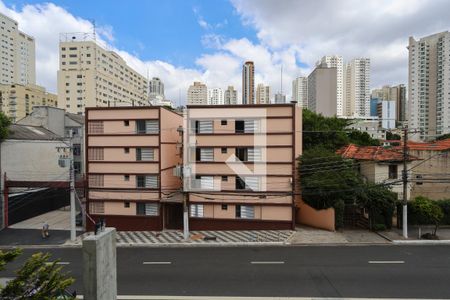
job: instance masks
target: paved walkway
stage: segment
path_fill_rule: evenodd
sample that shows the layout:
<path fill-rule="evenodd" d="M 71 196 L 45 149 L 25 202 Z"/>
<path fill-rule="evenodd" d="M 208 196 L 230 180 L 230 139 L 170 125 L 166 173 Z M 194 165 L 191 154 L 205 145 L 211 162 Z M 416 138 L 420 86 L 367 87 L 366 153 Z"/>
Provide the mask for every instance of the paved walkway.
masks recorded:
<path fill-rule="evenodd" d="M 302 226 L 303 227 L 297 227 L 295 232 L 289 240 L 290 244 L 358 244 L 363 243 L 380 244 L 389 243 L 389 241 L 373 232 L 366 230 L 359 230 L 355 229 L 349 230 L 348 229 L 341 231 L 334 232 Z"/>
<path fill-rule="evenodd" d="M 286 230 L 282 230 L 278 231 L 274 230 L 242 231 L 190 231 L 190 238 L 188 241 L 184 241 L 182 231 L 174 231 L 164 231 L 160 232 L 148 231 L 121 231 L 117 232 L 117 245 L 120 246 L 147 245 L 161 245 L 180 244 L 182 243 L 187 245 L 192 244 L 207 244 L 211 245 L 218 244 L 232 244 L 275 243 L 285 243 L 292 235 L 294 231 Z M 92 232 L 87 232 L 77 238 L 76 245 L 81 244 L 82 239 L 85 237 L 93 234 Z M 66 244 L 74 244 L 69 242 Z"/>
<path fill-rule="evenodd" d="M 37 229 L 41 230 L 45 220 L 49 225 L 50 229 L 57 230 L 70 230 L 70 211 L 68 207 L 56 210 L 37 216 L 9 226 L 9 228 L 16 229 Z M 77 230 L 81 230 L 81 228 L 77 228 Z"/>
<path fill-rule="evenodd" d="M 414 226 L 409 226 L 408 231 L 408 239 L 405 239 L 403 236 L 402 229 L 394 228 L 390 230 L 380 232 L 380 234 L 393 241 L 398 241 L 411 240 L 409 241 L 420 240 L 424 240 L 419 238 L 421 234 L 430 233 L 433 231 L 434 227 L 432 226 L 420 226 L 422 227 Z M 450 240 L 450 227 L 446 226 L 438 229 L 437 234 L 439 240 Z M 420 229 L 420 235 L 419 232 L 419 227 Z"/>

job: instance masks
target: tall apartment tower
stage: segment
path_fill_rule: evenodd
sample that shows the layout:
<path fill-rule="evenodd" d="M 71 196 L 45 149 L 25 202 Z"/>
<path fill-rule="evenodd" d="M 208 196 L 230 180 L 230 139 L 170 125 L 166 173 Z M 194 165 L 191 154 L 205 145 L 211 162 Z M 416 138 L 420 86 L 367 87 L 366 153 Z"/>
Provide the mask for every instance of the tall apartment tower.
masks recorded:
<path fill-rule="evenodd" d="M 58 74 L 58 106 L 71 113 L 80 114 L 84 114 L 85 107 L 106 107 L 129 106 L 144 106 L 148 104 L 148 82 L 146 78 L 128 66 L 124 60 L 115 52 L 106 50 L 93 41 L 84 39 L 80 36 L 69 36 L 62 38 L 66 41 L 60 41 L 60 62 Z"/>
<path fill-rule="evenodd" d="M 163 99 L 164 97 L 164 83 L 157 77 L 153 77 L 152 80 L 149 81 L 149 96 L 150 98 L 158 96 L 162 96 Z"/>
<path fill-rule="evenodd" d="M 242 71 L 242 104 L 254 104 L 255 102 L 254 87 L 254 64 L 252 61 L 248 61 L 244 63 Z"/>
<path fill-rule="evenodd" d="M 431 139 L 438 135 L 450 133 L 450 62 L 449 58 L 450 54 L 450 33 L 446 31 L 415 40 L 412 36 L 409 39 L 409 75 L 408 92 L 409 96 L 408 115 L 409 128 L 419 129 L 420 133 L 412 136 L 412 139 L 419 140 L 426 140 Z"/>
<path fill-rule="evenodd" d="M 237 91 L 235 90 L 233 86 L 228 86 L 224 93 L 224 104 L 228 105 L 232 105 L 237 104 Z"/>
<path fill-rule="evenodd" d="M 372 90 L 371 97 L 380 100 L 389 101 L 395 101 L 396 105 L 396 120 L 401 122 L 406 121 L 406 86 L 403 84 L 395 86 L 391 86 L 387 85 L 379 89 Z"/>
<path fill-rule="evenodd" d="M 333 55 L 331 56 L 323 56 L 321 60 L 316 64 L 318 65 L 320 64 L 328 68 L 336 68 L 336 73 L 337 71 L 336 77 L 337 85 L 336 83 L 337 88 L 336 95 L 336 115 L 340 117 L 340 116 L 344 116 L 344 106 L 345 108 L 344 99 L 344 71 L 343 56 Z"/>
<path fill-rule="evenodd" d="M 200 82 L 194 82 L 193 85 L 189 86 L 187 93 L 187 104 L 190 105 L 207 105 L 208 103 L 207 98 L 208 100 L 207 93 L 207 86 L 204 84 Z"/>
<path fill-rule="evenodd" d="M 308 108 L 308 82 L 307 77 L 298 77 L 292 81 L 292 100 L 297 102 L 297 105 L 302 107 L 304 108 Z"/>
<path fill-rule="evenodd" d="M 0 40 L 2 47 L 0 54 L 1 63 L 0 76 L 0 84 L 11 84 L 16 83 L 24 85 L 32 84 L 36 84 L 35 71 L 35 42 L 34 38 L 18 30 L 18 22 L 0 13 L 0 23 L 1 21 L 0 31 L 1 35 Z"/>
<path fill-rule="evenodd" d="M 207 90 L 207 101 L 208 105 L 221 105 L 225 104 L 224 101 L 224 94 L 222 89 L 220 88 L 213 88 Z"/>
<path fill-rule="evenodd" d="M 307 81 L 308 85 L 308 109 L 315 112 L 329 117 L 337 115 L 337 67 L 329 67 L 325 64 L 319 64 L 311 73 L 308 77 Z"/>
<path fill-rule="evenodd" d="M 370 58 L 355 58 L 345 66 L 344 75 L 344 99 L 345 97 L 344 115 L 349 117 L 362 118 L 370 116 Z"/>
<path fill-rule="evenodd" d="M 271 87 L 269 86 L 265 86 L 265 85 L 261 83 L 257 85 L 256 94 L 256 104 L 270 104 L 271 91 Z"/>

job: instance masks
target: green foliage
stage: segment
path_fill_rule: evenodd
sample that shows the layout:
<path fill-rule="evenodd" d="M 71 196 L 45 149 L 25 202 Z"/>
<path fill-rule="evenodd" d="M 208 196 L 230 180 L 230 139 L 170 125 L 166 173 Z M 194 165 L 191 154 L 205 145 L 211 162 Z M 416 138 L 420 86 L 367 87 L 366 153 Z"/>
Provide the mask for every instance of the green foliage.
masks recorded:
<path fill-rule="evenodd" d="M 383 231 L 387 229 L 386 225 L 384 224 L 379 224 L 377 223 L 372 226 L 372 230 L 377 231 Z"/>
<path fill-rule="evenodd" d="M 401 136 L 397 134 L 395 134 L 389 131 L 387 131 L 386 134 L 386 139 L 389 140 L 401 140 Z"/>
<path fill-rule="evenodd" d="M 0 111 L 0 141 L 4 140 L 8 135 L 9 131 L 8 128 L 11 124 L 11 122 L 10 118 L 6 116 L 3 112 Z"/>
<path fill-rule="evenodd" d="M 450 199 L 443 199 L 445 200 L 440 200 L 436 201 L 436 203 L 442 210 L 444 214 L 444 216 L 440 223 L 443 225 L 450 225 Z"/>
<path fill-rule="evenodd" d="M 444 214 L 441 208 L 436 202 L 425 197 L 419 196 L 414 199 L 409 205 L 408 214 L 408 219 L 411 224 L 418 225 L 434 225 L 435 227 L 433 235 L 436 235 L 437 230 L 444 215 Z"/>
<path fill-rule="evenodd" d="M 446 133 L 448 134 L 444 134 L 437 137 L 436 140 L 442 140 L 449 139 L 450 137 L 450 133 Z"/>
<path fill-rule="evenodd" d="M 379 145 L 378 141 L 371 138 L 369 134 L 355 130 L 347 129 L 353 122 L 352 120 L 333 117 L 326 117 L 306 109 L 304 109 L 302 114 L 303 134 L 303 149 L 304 151 L 319 147 L 333 152 L 346 145 L 351 143 L 363 146 L 364 145 Z"/>
<path fill-rule="evenodd" d="M 0 271 L 3 270 L 6 264 L 12 261 L 18 256 L 22 253 L 21 249 L 15 249 L 7 251 L 0 250 Z"/>
<path fill-rule="evenodd" d="M 397 194 L 390 191 L 387 187 L 378 185 L 371 183 L 366 183 L 363 194 L 361 192 L 358 202 L 361 206 L 366 208 L 369 212 L 369 223 L 370 229 L 376 230 L 374 225 L 379 225 L 381 224 L 385 226 L 385 228 L 392 228 L 392 219 L 395 209 L 397 201 Z"/>
<path fill-rule="evenodd" d="M 62 268 L 56 265 L 57 261 L 49 262 L 50 254 L 36 253 L 31 256 L 17 272 L 17 277 L 7 283 L 7 284 L 0 292 L 0 298 L 5 300 L 20 299 L 40 300 L 42 299 L 55 300 L 75 281 L 66 274 L 62 272 Z M 74 299 L 73 297 L 67 298 L 64 299 Z"/>
<path fill-rule="evenodd" d="M 343 227 L 344 225 L 344 220 L 345 202 L 342 200 L 337 200 L 333 205 L 333 207 L 335 211 L 335 228 L 338 229 Z"/>

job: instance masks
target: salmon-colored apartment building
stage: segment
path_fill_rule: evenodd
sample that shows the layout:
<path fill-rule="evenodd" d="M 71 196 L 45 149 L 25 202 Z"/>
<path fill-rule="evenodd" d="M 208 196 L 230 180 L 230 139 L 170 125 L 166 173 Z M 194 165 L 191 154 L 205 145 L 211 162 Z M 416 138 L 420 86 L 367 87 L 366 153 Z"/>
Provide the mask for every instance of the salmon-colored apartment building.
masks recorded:
<path fill-rule="evenodd" d="M 295 205 L 298 192 L 297 167 L 296 158 L 301 154 L 302 144 L 302 110 L 293 102 L 292 104 L 240 105 L 188 106 L 185 123 L 184 152 L 184 165 L 185 171 L 184 188 L 188 193 L 189 215 L 189 226 L 191 230 L 282 229 L 290 229 L 295 227 Z"/>
<path fill-rule="evenodd" d="M 165 228 L 178 228 L 182 222 L 182 199 L 180 191 L 182 184 L 180 177 L 174 176 L 173 168 L 182 163 L 182 136 L 179 129 L 183 122 L 183 116 L 163 107 L 149 107 L 87 108 L 85 113 L 86 121 L 86 170 L 88 182 L 87 203 L 87 213 L 96 221 L 104 219 L 107 225 L 115 227 L 119 230 L 161 230 Z M 87 229 L 92 230 L 93 222 L 87 220 Z"/>

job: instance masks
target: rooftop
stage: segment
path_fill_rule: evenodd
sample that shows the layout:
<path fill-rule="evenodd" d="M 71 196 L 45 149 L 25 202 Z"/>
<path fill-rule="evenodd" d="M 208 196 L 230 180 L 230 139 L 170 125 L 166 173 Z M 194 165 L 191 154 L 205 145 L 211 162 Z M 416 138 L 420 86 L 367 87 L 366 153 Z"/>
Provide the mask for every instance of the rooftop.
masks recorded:
<path fill-rule="evenodd" d="M 433 142 L 423 143 L 425 142 L 414 142 L 410 141 L 407 143 L 408 147 L 411 150 L 424 151 L 443 151 L 450 150 L 450 137 L 449 139 L 441 140 Z"/>
<path fill-rule="evenodd" d="M 61 140 L 61 137 L 46 129 L 42 127 L 37 126 L 33 126 L 13 124 L 9 128 L 9 134 L 6 140 Z"/>
<path fill-rule="evenodd" d="M 351 159 L 372 161 L 381 162 L 386 162 L 393 161 L 397 162 L 403 160 L 403 154 L 401 151 L 395 150 L 391 148 L 385 148 L 381 146 L 359 146 L 352 144 L 343 147 L 335 152 L 345 158 Z M 420 159 L 411 155 L 408 157 L 408 161 L 416 160 Z"/>

